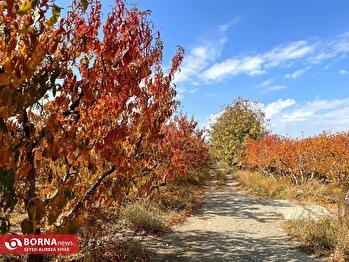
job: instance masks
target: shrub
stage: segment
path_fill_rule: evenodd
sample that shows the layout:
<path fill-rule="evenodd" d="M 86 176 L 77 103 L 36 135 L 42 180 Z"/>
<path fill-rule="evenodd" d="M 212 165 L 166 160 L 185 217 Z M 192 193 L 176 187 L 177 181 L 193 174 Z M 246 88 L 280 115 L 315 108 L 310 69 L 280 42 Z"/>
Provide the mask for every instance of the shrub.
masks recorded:
<path fill-rule="evenodd" d="M 121 209 L 121 213 L 120 214 L 122 219 L 128 224 L 137 229 L 141 229 L 148 232 L 160 232 L 164 230 L 164 225 L 159 216 L 156 212 L 145 207 L 145 205 L 140 202 L 139 202 L 128 205 Z"/>
<path fill-rule="evenodd" d="M 237 171 L 232 174 L 240 183 L 242 187 L 255 195 L 262 198 L 271 199 L 289 199 L 296 198 L 297 192 L 297 188 L 293 187 L 287 181 L 283 180 L 277 181 L 260 173 L 251 171 Z"/>
<path fill-rule="evenodd" d="M 259 172 L 244 170 L 233 171 L 234 178 L 239 181 L 242 188 L 259 197 L 269 199 L 287 199 L 319 203 L 329 207 L 337 207 L 338 203 L 343 201 L 348 187 L 347 183 L 333 183 L 327 184 L 318 180 L 312 180 L 305 184 L 293 185 L 289 182 L 287 178 L 281 178 L 277 180 Z"/>
<path fill-rule="evenodd" d="M 332 256 L 335 261 L 349 261 L 349 225 L 348 216 L 344 217 L 341 215 L 337 217 L 322 217 L 317 220 L 296 219 L 286 222 L 284 227 L 287 233 L 301 242 L 303 246 L 309 249 L 315 254 L 320 255 Z"/>

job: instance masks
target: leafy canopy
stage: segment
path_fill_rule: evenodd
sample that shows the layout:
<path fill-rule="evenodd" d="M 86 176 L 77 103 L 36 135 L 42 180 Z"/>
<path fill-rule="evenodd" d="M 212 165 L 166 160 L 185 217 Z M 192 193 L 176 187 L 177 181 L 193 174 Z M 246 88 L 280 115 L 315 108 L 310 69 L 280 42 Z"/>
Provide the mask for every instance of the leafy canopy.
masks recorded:
<path fill-rule="evenodd" d="M 210 149 L 211 155 L 219 160 L 224 162 L 227 164 L 241 166 L 242 157 L 244 154 L 246 144 L 249 139 L 257 139 L 263 136 L 266 132 L 266 121 L 263 112 L 259 109 L 257 104 L 241 98 L 238 98 L 230 105 L 225 106 L 218 118 L 211 126 L 210 137 Z"/>
<path fill-rule="evenodd" d="M 71 233 L 76 231 L 83 211 L 95 204 L 108 206 L 113 203 L 121 203 L 131 195 L 149 194 L 153 190 L 183 174 L 203 161 L 207 155 L 205 143 L 195 121 L 191 121 L 182 117 L 172 118 L 176 109 L 175 90 L 172 81 L 183 58 L 183 49 L 179 48 L 167 73 L 162 70 L 162 58 L 163 44 L 158 31 L 154 33 L 148 11 L 142 11 L 135 8 L 128 9 L 124 1 L 118 0 L 102 26 L 101 19 L 101 5 L 100 1 L 73 1 L 66 18 L 59 20 L 60 8 L 46 0 L 31 1 L 7 0 L 0 3 L 1 12 L 0 17 L 0 63 L 0 203 L 3 211 L 0 215 L 2 233 L 9 230 L 8 213 L 19 203 L 24 203 L 27 216 L 21 223 L 22 233 L 33 233 L 45 228 L 53 233 Z M 171 144 L 175 145 L 175 150 L 170 150 Z"/>

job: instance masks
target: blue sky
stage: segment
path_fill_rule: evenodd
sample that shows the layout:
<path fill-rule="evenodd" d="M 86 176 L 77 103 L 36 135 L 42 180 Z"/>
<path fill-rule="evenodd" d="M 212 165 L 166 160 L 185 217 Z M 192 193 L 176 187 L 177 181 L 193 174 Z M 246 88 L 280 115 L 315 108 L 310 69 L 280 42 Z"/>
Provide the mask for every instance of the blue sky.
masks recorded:
<path fill-rule="evenodd" d="M 234 0 L 207 1 L 191 0 L 135 0 L 128 3 L 137 3 L 139 8 L 152 10 L 151 18 L 156 29 L 160 29 L 164 45 L 164 64 L 168 64 L 178 45 L 185 48 L 185 58 L 181 72 L 176 77 L 176 84 L 183 111 L 195 115 L 203 128 L 221 110 L 223 105 L 231 103 L 234 98 L 241 97 L 260 102 L 262 108 L 270 119 L 270 129 L 276 133 L 290 136 L 312 135 L 325 130 L 334 132 L 349 130 L 349 1 L 345 0 L 290 0 L 286 1 L 268 0 Z M 113 5 L 113 1 L 102 1 L 104 13 Z"/>

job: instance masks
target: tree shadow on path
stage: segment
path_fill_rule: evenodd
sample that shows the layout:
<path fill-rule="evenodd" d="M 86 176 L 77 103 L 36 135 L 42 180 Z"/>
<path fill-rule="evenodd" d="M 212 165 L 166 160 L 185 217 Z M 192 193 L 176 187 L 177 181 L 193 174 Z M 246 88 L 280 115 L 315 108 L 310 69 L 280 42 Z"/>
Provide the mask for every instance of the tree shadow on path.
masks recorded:
<path fill-rule="evenodd" d="M 202 206 L 193 217 L 189 217 L 184 224 L 176 227 L 171 232 L 159 237 L 154 238 L 150 246 L 153 261 L 321 261 L 320 259 L 314 258 L 297 248 L 295 243 L 282 231 L 282 224 L 284 220 L 282 213 L 286 210 L 292 210 L 296 205 L 287 201 L 271 201 L 258 199 L 240 192 L 235 181 L 228 180 L 226 186 L 217 189 L 212 185 L 207 188 Z"/>

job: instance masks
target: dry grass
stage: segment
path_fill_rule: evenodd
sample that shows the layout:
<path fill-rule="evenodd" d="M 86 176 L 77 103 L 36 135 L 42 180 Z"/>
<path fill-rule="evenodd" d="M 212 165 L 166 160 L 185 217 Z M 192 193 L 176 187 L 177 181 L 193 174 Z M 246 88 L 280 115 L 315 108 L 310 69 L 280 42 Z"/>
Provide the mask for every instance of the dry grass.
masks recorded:
<path fill-rule="evenodd" d="M 287 221 L 284 226 L 285 230 L 288 234 L 296 239 L 307 249 L 316 255 L 329 257 L 334 261 L 349 261 L 349 211 L 343 207 L 345 194 L 348 189 L 348 184 L 338 184 L 334 183 L 328 184 L 315 180 L 296 186 L 290 184 L 288 180 L 276 180 L 260 173 L 244 170 L 236 170 L 233 174 L 234 178 L 239 181 L 242 188 L 257 197 L 269 199 L 283 199 L 294 200 L 304 202 L 314 202 L 328 207 L 334 210 L 338 209 L 338 216 L 331 216 L 321 217 L 317 220 L 299 219 L 295 219 Z"/>
<path fill-rule="evenodd" d="M 243 170 L 238 170 L 233 172 L 233 176 L 239 181 L 243 189 L 259 197 L 269 199 L 284 199 L 295 200 L 303 202 L 314 202 L 332 208 L 336 208 L 338 203 L 343 202 L 348 186 L 347 184 L 337 184 L 335 183 L 327 184 L 317 180 L 308 181 L 310 182 L 296 186 L 289 183 L 289 180 L 285 179 L 276 180 L 258 172 Z"/>
<path fill-rule="evenodd" d="M 286 222 L 284 226 L 286 232 L 291 236 L 297 239 L 303 246 L 317 255 L 326 256 L 330 257 L 334 261 L 349 261 L 349 220 L 347 215 L 334 217 L 322 217 L 317 220 L 295 219 Z"/>
<path fill-rule="evenodd" d="M 129 225 L 135 229 L 136 231 L 140 229 L 149 232 L 155 233 L 160 232 L 164 230 L 164 224 L 161 218 L 160 212 L 157 212 L 157 210 L 148 208 L 141 202 L 131 204 L 124 207 L 121 211 L 120 216 L 121 214 L 121 219 L 125 221 Z"/>
<path fill-rule="evenodd" d="M 178 211 L 185 211 L 190 212 L 197 207 L 200 201 L 197 194 L 203 187 L 206 183 L 209 178 L 208 173 L 204 170 L 200 172 L 193 172 L 181 178 L 176 182 L 171 184 L 167 187 L 161 188 L 159 194 L 155 195 L 152 200 L 160 208 L 165 211 L 169 211 L 173 210 Z"/>
<path fill-rule="evenodd" d="M 198 208 L 201 202 L 201 194 L 208 181 L 220 179 L 221 182 L 223 177 L 214 176 L 210 173 L 211 167 L 208 165 L 199 170 L 191 172 L 185 176 L 181 177 L 175 182 L 165 187 L 160 188 L 160 190 L 149 197 L 127 205 L 122 208 L 120 214 L 123 221 L 134 229 L 141 230 L 150 233 L 155 233 L 167 230 L 171 225 L 182 221 L 190 214 Z"/>

